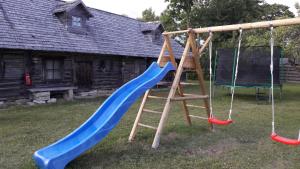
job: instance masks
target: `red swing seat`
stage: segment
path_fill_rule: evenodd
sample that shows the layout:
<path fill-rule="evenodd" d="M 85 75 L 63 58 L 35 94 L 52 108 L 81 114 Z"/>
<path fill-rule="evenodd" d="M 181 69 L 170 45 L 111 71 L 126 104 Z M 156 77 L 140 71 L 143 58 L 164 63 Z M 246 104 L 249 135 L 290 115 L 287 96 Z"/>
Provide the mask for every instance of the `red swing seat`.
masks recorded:
<path fill-rule="evenodd" d="M 275 133 L 272 133 L 271 136 L 272 140 L 274 140 L 274 141 L 282 143 L 288 145 L 292 145 L 297 146 L 295 145 L 300 145 L 300 140 L 285 138 L 280 136 Z"/>
<path fill-rule="evenodd" d="M 220 125 L 228 125 L 234 122 L 232 121 L 234 120 L 228 120 L 230 119 L 226 120 L 219 120 L 215 118 L 211 117 L 209 119 L 208 117 L 208 122 L 213 124 Z"/>

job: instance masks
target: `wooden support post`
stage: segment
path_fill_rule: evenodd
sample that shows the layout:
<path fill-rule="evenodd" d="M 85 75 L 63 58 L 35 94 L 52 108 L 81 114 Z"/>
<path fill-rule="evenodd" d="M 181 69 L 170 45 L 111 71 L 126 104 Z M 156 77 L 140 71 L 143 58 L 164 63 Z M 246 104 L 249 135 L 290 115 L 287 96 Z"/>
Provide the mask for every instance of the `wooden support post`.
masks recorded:
<path fill-rule="evenodd" d="M 170 39 L 169 35 L 165 35 L 164 38 L 165 36 L 165 41 L 167 45 L 168 46 L 166 46 L 169 52 L 170 57 L 171 61 L 174 64 L 172 65 L 177 65 L 173 51 L 171 46 Z M 191 118 L 190 118 L 188 109 L 187 104 L 185 100 L 182 101 L 183 105 L 183 109 L 185 113 L 185 117 L 188 125 L 191 125 Z M 178 87 L 178 91 L 177 91 L 180 96 L 183 97 L 183 89 L 179 81 Z M 177 72 L 177 70 L 174 74 L 174 78 L 176 76 Z M 181 72 L 180 75 L 181 77 Z"/>
<path fill-rule="evenodd" d="M 164 125 L 168 117 L 169 112 L 171 107 L 170 108 L 171 101 L 171 97 L 172 99 L 175 95 L 181 76 L 183 69 L 183 65 L 186 58 L 187 57 L 190 50 L 190 45 L 191 43 L 190 36 L 187 41 L 186 46 L 182 55 L 180 63 L 176 72 L 176 76 L 175 77 L 167 99 L 166 104 L 164 108 L 160 122 L 157 130 L 155 136 L 152 146 L 152 148 L 156 148 L 159 146 L 160 138 L 161 135 L 163 130 Z"/>
<path fill-rule="evenodd" d="M 145 105 L 150 92 L 150 90 L 147 90 L 146 93 L 145 93 L 139 109 L 137 115 L 132 129 L 130 134 L 129 139 L 130 142 L 133 141 L 136 134 L 138 125 L 140 121 L 142 113 L 143 113 L 143 110 Z M 162 62 L 162 58 L 164 55 L 165 51 L 167 47 L 167 41 L 165 40 L 163 45 L 159 56 L 158 59 L 157 63 L 160 64 L 161 60 Z"/>
<path fill-rule="evenodd" d="M 198 51 L 195 41 L 195 35 L 191 30 L 190 34 L 191 38 L 191 45 L 193 56 L 194 61 L 195 61 L 196 68 L 196 72 L 199 82 L 201 91 L 200 89 L 200 91 L 202 95 L 207 95 L 206 92 L 205 82 L 204 80 L 202 68 L 200 64 L 200 56 L 205 49 L 208 45 L 212 38 L 212 35 L 209 36 L 202 47 Z M 206 108 L 207 115 L 209 118 L 210 114 L 209 101 L 208 99 L 204 99 L 204 105 Z M 213 125 L 210 123 L 209 122 L 210 129 L 213 130 Z"/>

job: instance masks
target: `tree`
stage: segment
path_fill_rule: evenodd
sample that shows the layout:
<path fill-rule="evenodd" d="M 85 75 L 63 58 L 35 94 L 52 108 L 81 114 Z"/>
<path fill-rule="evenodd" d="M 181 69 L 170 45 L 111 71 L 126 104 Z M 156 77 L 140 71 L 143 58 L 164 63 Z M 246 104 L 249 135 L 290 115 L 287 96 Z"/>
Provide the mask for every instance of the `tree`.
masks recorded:
<path fill-rule="evenodd" d="M 299 34 L 300 36 L 299 26 L 290 26 L 288 27 L 279 27 L 274 30 L 275 45 L 283 48 L 286 57 L 295 58 L 295 57 L 299 57 L 300 53 L 299 52 L 300 43 Z M 289 12 L 289 7 L 285 6 L 286 5 L 275 4 L 269 5 L 271 4 L 263 4 L 262 7 L 264 12 L 262 15 L 262 19 L 266 20 L 270 20 L 286 18 L 294 17 L 294 15 L 290 10 Z M 270 32 L 265 30 L 253 30 L 251 31 L 247 31 L 247 32 L 244 36 L 244 42 L 245 46 L 269 46 Z"/>
<path fill-rule="evenodd" d="M 295 17 L 294 13 L 289 10 L 289 7 L 281 4 L 268 4 L 266 3 L 262 5 L 263 10 L 263 14 L 261 18 L 264 20 L 273 20 L 277 18 L 294 17 Z"/>
<path fill-rule="evenodd" d="M 137 18 L 140 20 L 147 22 L 158 21 L 159 19 L 159 17 L 154 14 L 156 13 L 152 10 L 151 6 L 150 8 L 146 9 L 142 12 L 142 18 Z"/>
<path fill-rule="evenodd" d="M 194 4 L 195 0 L 166 0 L 164 1 L 169 2 L 169 4 L 167 8 L 169 11 L 171 16 L 176 20 L 181 22 L 181 27 L 183 23 L 186 27 L 184 28 L 188 28 L 191 26 L 191 22 L 190 21 L 192 8 Z"/>
<path fill-rule="evenodd" d="M 295 2 L 295 7 L 297 11 L 298 17 L 300 16 L 300 6 L 298 2 L 296 4 Z"/>
<path fill-rule="evenodd" d="M 178 27 L 175 19 L 173 18 L 171 13 L 170 10 L 166 9 L 167 10 L 163 11 L 160 17 L 160 22 L 161 22 L 163 26 L 166 31 L 172 31 L 177 30 Z"/>

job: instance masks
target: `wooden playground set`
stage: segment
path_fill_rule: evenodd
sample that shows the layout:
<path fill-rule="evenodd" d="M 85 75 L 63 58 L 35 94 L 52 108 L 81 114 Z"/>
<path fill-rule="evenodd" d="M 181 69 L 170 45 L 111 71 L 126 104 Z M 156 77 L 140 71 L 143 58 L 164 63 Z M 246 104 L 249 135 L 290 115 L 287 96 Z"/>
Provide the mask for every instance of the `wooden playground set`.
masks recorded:
<path fill-rule="evenodd" d="M 233 112 L 233 105 L 236 83 L 238 76 L 239 57 L 242 41 L 242 36 L 243 30 L 263 28 L 270 28 L 270 70 L 271 82 L 270 82 L 272 110 L 272 130 L 271 137 L 274 141 L 289 145 L 300 145 L 300 132 L 298 139 L 291 139 L 277 135 L 275 131 L 275 107 L 273 91 L 273 64 L 274 46 L 273 29 L 274 27 L 300 24 L 300 18 L 289 19 L 252 23 L 233 25 L 194 29 L 172 32 L 164 32 L 165 39 L 157 63 L 154 62 L 143 74 L 127 83 L 117 90 L 109 97 L 103 103 L 89 119 L 71 133 L 58 141 L 35 152 L 33 156 L 36 163 L 40 168 L 57 169 L 63 168 L 71 161 L 94 146 L 107 136 L 110 131 L 115 128 L 123 116 L 137 99 L 145 92 L 131 132 L 129 137 L 129 141 L 133 141 L 140 126 L 156 130 L 152 148 L 158 148 L 163 130 L 165 124 L 168 118 L 173 102 L 182 102 L 185 117 L 188 124 L 191 125 L 191 118 L 202 119 L 208 122 L 209 128 L 213 130 L 214 125 L 221 125 L 225 126 L 233 123 L 231 116 Z M 234 78 L 231 90 L 231 101 L 230 108 L 228 112 L 228 119 L 222 119 L 218 118 L 217 113 L 213 112 L 212 96 L 212 48 L 213 34 L 217 32 L 225 32 L 227 31 L 239 31 L 238 46 Z M 184 71 L 194 71 L 197 75 L 199 88 L 199 94 L 190 94 L 184 93 L 183 85 L 181 83 L 181 76 Z M 187 32 L 188 38 L 179 64 L 177 65 L 171 44 L 170 35 L 181 34 Z M 161 81 L 171 71 L 175 77 L 167 97 L 158 96 L 152 93 L 151 88 Z M 209 47 L 210 73 L 210 87 L 209 94 L 206 90 L 202 68 L 199 62 L 202 54 L 207 47 Z M 161 115 L 158 127 L 142 123 L 141 117 L 144 113 L 151 113 Z M 162 112 L 148 109 L 145 106 L 148 99 L 160 99 L 166 101 Z M 207 117 L 202 117 L 198 115 L 193 115 L 189 113 L 189 107 L 202 109 L 206 110 Z M 202 46 L 198 46 L 196 42 L 196 34 L 209 33 L 206 40 Z M 203 100 L 203 106 L 199 105 L 189 104 L 187 102 L 192 100 Z"/>
<path fill-rule="evenodd" d="M 190 29 L 171 32 L 164 32 L 164 42 L 157 62 L 162 68 L 167 62 L 171 62 L 176 69 L 174 72 L 174 78 L 168 96 L 166 97 L 151 95 L 151 89 L 146 92 L 143 98 L 132 129 L 129 137 L 129 141 L 133 141 L 139 127 L 144 127 L 156 130 L 156 132 L 152 146 L 152 148 L 157 148 L 159 145 L 161 135 L 171 109 L 171 105 L 174 102 L 181 101 L 183 105 L 184 114 L 188 124 L 191 125 L 191 118 L 202 119 L 208 121 L 209 127 L 212 131 L 214 126 L 215 125 L 228 125 L 232 123 L 231 115 L 233 111 L 233 104 L 235 85 L 238 75 L 238 64 L 242 39 L 242 33 L 244 30 L 257 29 L 263 29 L 261 28 L 269 29 L 270 33 L 270 61 L 271 89 L 272 117 L 272 130 L 271 137 L 274 141 L 289 145 L 300 145 L 300 131 L 297 139 L 290 139 L 277 135 L 275 131 L 275 108 L 273 89 L 273 54 L 274 44 L 273 29 L 282 26 L 300 25 L 300 18 L 294 18 L 292 19 L 286 19 L 260 22 L 230 25 L 210 27 L 204 28 Z M 238 50 L 236 60 L 235 73 L 233 83 L 231 89 L 231 102 L 230 109 L 228 112 L 228 120 L 223 120 L 219 119 L 213 114 L 212 97 L 211 98 L 212 90 L 211 88 L 212 84 L 212 49 L 213 33 L 222 32 L 228 32 L 231 31 L 239 31 L 239 36 L 237 48 Z M 180 81 L 183 71 L 191 71 L 196 72 L 200 88 L 200 95 L 192 94 L 186 94 Z M 188 37 L 179 65 L 177 65 L 170 41 L 170 35 L 187 34 Z M 210 69 L 210 88 L 209 93 L 207 93 L 204 82 L 203 70 L 199 62 L 201 57 L 201 56 L 207 47 L 209 47 Z M 148 125 L 141 122 L 142 113 L 147 113 L 160 114 L 161 116 L 158 127 Z M 166 101 L 162 112 L 146 109 L 145 104 L 150 99 L 160 99 Z M 203 117 L 196 115 L 190 115 L 188 107 L 194 108 L 205 109 L 208 117 Z M 200 34 L 205 34 L 205 32 L 209 34 L 204 44 L 200 47 L 197 46 L 196 40 L 196 36 Z M 199 100 L 199 98 L 203 100 L 204 105 L 191 105 L 186 102 L 190 100 Z"/>

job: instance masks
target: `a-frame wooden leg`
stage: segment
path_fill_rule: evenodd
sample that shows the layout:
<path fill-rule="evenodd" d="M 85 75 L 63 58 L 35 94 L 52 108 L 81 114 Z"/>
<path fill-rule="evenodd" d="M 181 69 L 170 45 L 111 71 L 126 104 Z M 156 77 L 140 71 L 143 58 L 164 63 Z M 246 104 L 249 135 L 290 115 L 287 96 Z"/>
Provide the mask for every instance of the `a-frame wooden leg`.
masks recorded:
<path fill-rule="evenodd" d="M 149 94 L 150 92 L 150 90 L 146 91 L 146 92 L 144 96 L 139 109 L 137 115 L 132 129 L 129 137 L 129 142 L 133 141 L 137 131 L 138 124 L 140 121 L 143 110 Z"/>
<path fill-rule="evenodd" d="M 183 109 L 185 113 L 186 114 L 184 114 L 188 125 L 192 125 L 192 124 L 189 112 L 186 101 L 185 100 L 181 101 L 183 102 Z M 179 81 L 178 88 L 178 94 L 182 97 L 184 97 L 184 93 L 182 85 L 181 85 Z"/>
<path fill-rule="evenodd" d="M 196 67 L 196 72 L 199 82 L 201 91 L 200 89 L 200 91 L 202 95 L 206 95 L 206 89 L 204 80 L 202 66 L 201 68 L 200 61 L 200 56 L 205 49 L 208 45 L 212 38 L 212 35 L 209 36 L 200 50 L 198 50 L 195 41 L 195 37 L 194 33 L 190 33 L 191 39 L 191 45 L 193 56 L 192 54 Z M 210 116 L 210 104 L 208 99 L 204 99 L 204 105 L 206 109 L 207 115 L 209 118 Z M 209 122 L 210 129 L 213 130 L 213 125 L 210 123 Z"/>
<path fill-rule="evenodd" d="M 168 116 L 171 106 L 170 107 L 171 102 L 171 98 L 173 98 L 174 97 L 180 81 L 181 76 L 183 69 L 183 64 L 190 50 L 190 43 L 191 45 L 190 38 L 189 38 L 186 44 L 180 63 L 176 72 L 176 76 L 175 77 L 170 91 L 167 99 L 166 104 L 163 111 L 155 136 L 152 146 L 152 148 L 156 148 L 159 146 L 160 138 L 161 135 L 163 130 L 164 125 L 168 117 Z"/>
<path fill-rule="evenodd" d="M 175 65 L 176 65 L 175 56 L 172 49 L 170 39 L 171 38 L 167 35 L 163 36 L 165 37 L 166 46 L 169 52 L 170 58 L 171 58 L 171 62 Z M 186 101 L 184 99 L 182 102 L 182 106 L 185 113 L 184 114 L 186 120 L 188 125 L 191 125 L 191 119 L 189 115 L 189 112 Z M 177 90 L 178 94 L 182 97 L 184 96 L 183 93 L 184 93 L 183 90 L 182 86 L 180 84 L 180 82 L 179 82 Z M 176 77 L 177 71 L 174 73 L 174 77 Z"/>
<path fill-rule="evenodd" d="M 130 134 L 129 139 L 130 142 L 133 141 L 137 132 L 138 125 L 140 121 L 142 113 L 143 113 L 143 110 L 145 105 L 150 92 L 150 90 L 148 90 L 144 95 L 144 96 L 139 109 L 133 126 Z M 158 64 L 160 63 L 165 52 L 167 48 L 167 44 L 166 40 L 165 40 L 159 56 L 158 59 Z"/>

